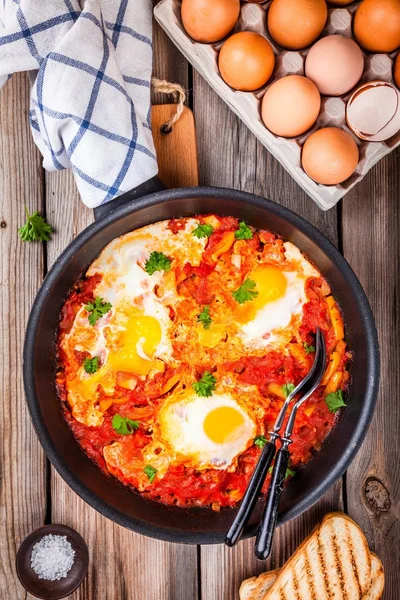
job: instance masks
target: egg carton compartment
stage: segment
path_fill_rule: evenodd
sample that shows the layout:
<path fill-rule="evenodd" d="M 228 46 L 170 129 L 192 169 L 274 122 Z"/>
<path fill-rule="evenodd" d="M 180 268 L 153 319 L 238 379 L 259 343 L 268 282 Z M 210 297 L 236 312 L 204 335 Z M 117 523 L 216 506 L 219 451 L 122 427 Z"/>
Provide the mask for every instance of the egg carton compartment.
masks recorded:
<path fill-rule="evenodd" d="M 219 51 L 225 39 L 215 44 L 206 44 L 195 42 L 184 30 L 181 19 L 181 0 L 162 0 L 154 9 L 155 18 L 181 52 L 257 138 L 284 167 L 322 210 L 329 210 L 354 187 L 379 160 L 400 145 L 400 132 L 385 142 L 366 142 L 355 136 L 346 124 L 346 104 L 354 89 L 343 97 L 332 97 L 322 96 L 321 112 L 314 127 L 300 137 L 289 139 L 276 136 L 266 128 L 261 118 L 260 109 L 261 100 L 267 89 L 278 79 L 290 74 L 304 75 L 305 59 L 310 48 L 299 51 L 289 51 L 279 47 L 270 37 L 267 27 L 267 12 L 271 2 L 260 4 L 242 3 L 239 19 L 234 29 L 227 37 L 239 31 L 252 31 L 264 35 L 271 44 L 277 59 L 273 75 L 267 84 L 255 92 L 243 92 L 234 90 L 227 85 L 220 76 L 217 62 Z M 339 185 L 329 186 L 318 184 L 308 177 L 301 166 L 301 147 L 312 132 L 327 126 L 341 127 L 352 135 L 359 147 L 360 159 L 356 170 L 349 179 Z M 396 54 L 368 54 L 364 52 L 365 66 L 363 75 L 356 87 L 368 81 L 379 80 L 393 83 L 393 65 Z M 352 31 L 352 17 L 361 1 L 357 1 L 346 8 L 329 8 L 327 24 L 321 36 L 339 34 L 354 39 Z"/>

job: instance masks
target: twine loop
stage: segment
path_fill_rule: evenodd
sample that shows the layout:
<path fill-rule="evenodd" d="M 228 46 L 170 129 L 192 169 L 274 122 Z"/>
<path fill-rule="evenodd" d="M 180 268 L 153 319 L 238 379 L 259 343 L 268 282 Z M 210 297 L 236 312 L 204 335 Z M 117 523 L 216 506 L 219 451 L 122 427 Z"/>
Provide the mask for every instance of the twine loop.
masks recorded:
<path fill-rule="evenodd" d="M 186 93 L 182 86 L 177 83 L 173 83 L 153 77 L 152 80 L 152 85 L 155 91 L 161 93 L 171 95 L 174 99 L 176 103 L 176 111 L 168 121 L 162 125 L 161 130 L 162 134 L 167 134 L 171 132 L 174 124 L 178 121 L 183 111 L 186 98 Z"/>

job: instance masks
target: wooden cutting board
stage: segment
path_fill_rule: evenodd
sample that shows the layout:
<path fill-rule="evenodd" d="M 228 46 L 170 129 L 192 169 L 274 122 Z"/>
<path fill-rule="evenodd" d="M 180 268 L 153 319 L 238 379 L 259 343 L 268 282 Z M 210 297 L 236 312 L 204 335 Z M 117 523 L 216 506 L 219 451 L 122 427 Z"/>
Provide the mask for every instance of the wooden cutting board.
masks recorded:
<path fill-rule="evenodd" d="M 152 109 L 152 128 L 159 169 L 159 177 L 167 188 L 189 187 L 198 185 L 198 168 L 196 134 L 193 112 L 185 106 L 179 119 L 173 126 L 169 133 L 163 133 L 163 126 L 173 115 L 176 111 L 176 105 L 172 104 L 154 105 Z"/>

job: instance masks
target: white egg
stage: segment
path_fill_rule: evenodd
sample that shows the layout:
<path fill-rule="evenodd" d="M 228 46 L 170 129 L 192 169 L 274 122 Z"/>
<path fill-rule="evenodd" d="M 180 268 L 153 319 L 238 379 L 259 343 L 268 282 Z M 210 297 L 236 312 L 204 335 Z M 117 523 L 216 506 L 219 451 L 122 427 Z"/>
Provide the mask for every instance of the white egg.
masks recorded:
<path fill-rule="evenodd" d="M 214 394 L 210 397 L 186 396 L 180 400 L 176 397 L 165 403 L 158 414 L 161 438 L 170 446 L 177 456 L 177 461 L 184 460 L 186 464 L 191 463 L 198 469 L 223 469 L 230 465 L 234 459 L 251 445 L 256 434 L 256 426 L 254 422 L 244 409 L 228 394 Z"/>

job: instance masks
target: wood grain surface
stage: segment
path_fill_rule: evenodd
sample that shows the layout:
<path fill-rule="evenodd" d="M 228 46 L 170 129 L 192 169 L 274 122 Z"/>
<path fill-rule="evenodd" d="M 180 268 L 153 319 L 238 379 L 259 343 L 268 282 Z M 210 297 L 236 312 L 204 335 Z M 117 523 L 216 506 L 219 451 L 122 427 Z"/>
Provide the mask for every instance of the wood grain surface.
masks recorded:
<path fill-rule="evenodd" d="M 278 529 L 272 557 L 267 564 L 254 559 L 252 540 L 241 542 L 233 551 L 217 545 L 198 547 L 168 544 L 143 537 L 121 528 L 98 514 L 73 493 L 45 460 L 27 414 L 21 380 L 21 355 L 25 324 L 34 295 L 45 273 L 63 249 L 93 218 L 92 213 L 82 205 L 70 172 L 44 174 L 27 126 L 28 88 L 25 75 L 14 76 L 0 94 L 0 283 L 1 306 L 0 499 L 0 600 L 20 600 L 29 598 L 18 583 L 14 566 L 16 550 L 25 535 L 45 522 L 62 522 L 79 530 L 90 545 L 90 574 L 71 600 L 236 600 L 241 580 L 272 566 L 280 566 L 327 511 L 343 507 L 365 530 L 372 548 L 382 557 L 386 570 L 385 600 L 398 600 L 399 578 L 398 549 L 400 545 L 398 444 L 399 414 L 398 386 L 400 363 L 399 337 L 400 259 L 399 235 L 400 151 L 395 152 L 384 160 L 333 210 L 322 212 L 199 76 L 155 25 L 154 36 L 154 76 L 183 84 L 188 91 L 188 104 L 193 109 L 197 131 L 200 184 L 232 187 L 268 197 L 290 208 L 315 225 L 341 249 L 359 277 L 369 297 L 377 320 L 382 356 L 382 374 L 379 406 L 366 440 L 342 483 L 338 483 L 307 513 Z M 24 221 L 24 203 L 32 210 L 42 209 L 56 232 L 48 244 L 24 244 L 19 240 L 17 229 Z M 157 103 L 167 103 L 165 96 L 153 98 Z"/>

